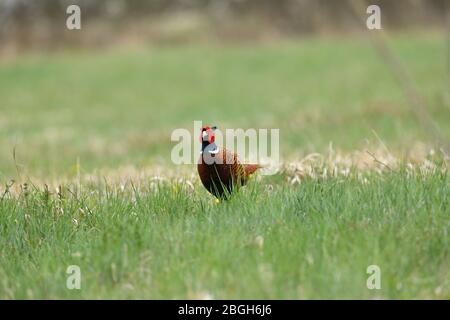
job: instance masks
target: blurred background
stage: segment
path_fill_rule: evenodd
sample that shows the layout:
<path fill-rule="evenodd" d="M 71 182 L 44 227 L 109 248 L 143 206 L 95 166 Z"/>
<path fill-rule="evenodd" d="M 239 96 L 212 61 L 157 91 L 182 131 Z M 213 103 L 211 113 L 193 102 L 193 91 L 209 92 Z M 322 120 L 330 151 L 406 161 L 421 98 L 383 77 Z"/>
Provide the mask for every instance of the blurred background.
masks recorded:
<path fill-rule="evenodd" d="M 6 180 L 16 176 L 18 171 L 32 176 L 53 177 L 72 174 L 81 167 L 84 173 L 103 168 L 113 169 L 125 166 L 140 168 L 162 165 L 170 166 L 171 131 L 180 127 L 192 129 L 194 119 L 226 128 L 279 128 L 284 159 L 298 158 L 312 152 L 324 153 L 331 148 L 345 152 L 382 146 L 399 155 L 424 157 L 445 147 L 450 134 L 450 51 L 449 2 L 445 0 L 364 1 L 298 0 L 130 0 L 0 0 L 0 179 Z M 368 4 L 380 5 L 382 31 L 366 29 Z M 72 3 L 81 7 L 81 30 L 66 29 L 67 8 Z"/>
<path fill-rule="evenodd" d="M 258 41 L 309 35 L 349 32 L 355 32 L 354 5 L 352 1 L 308 0 L 154 0 L 147 1 L 135 0 L 127 1 L 123 0 L 1 0 L 0 5 L 1 12 L 0 20 L 3 50 L 17 52 L 34 48 L 42 50 L 79 46 L 101 47 L 105 46 L 129 44 L 169 44 L 205 41 L 233 42 Z M 448 0 L 413 0 L 391 1 L 368 1 L 365 7 L 371 4 L 378 4 L 382 10 L 384 28 L 402 30 L 410 28 L 420 29 L 444 27 Z M 83 18 L 83 32 L 72 32 L 62 27 L 67 17 L 66 8 L 71 4 L 77 4 L 82 8 Z M 365 1 L 355 1 L 364 5 Z"/>

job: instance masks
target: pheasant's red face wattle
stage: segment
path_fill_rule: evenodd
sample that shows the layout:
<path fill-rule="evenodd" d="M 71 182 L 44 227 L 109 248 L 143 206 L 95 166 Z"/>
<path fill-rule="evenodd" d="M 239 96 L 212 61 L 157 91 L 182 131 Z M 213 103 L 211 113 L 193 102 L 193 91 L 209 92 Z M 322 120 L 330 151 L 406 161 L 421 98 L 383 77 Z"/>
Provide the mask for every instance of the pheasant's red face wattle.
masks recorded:
<path fill-rule="evenodd" d="M 212 142 L 213 144 L 215 140 L 215 136 L 214 133 L 212 129 L 210 129 L 207 131 L 208 137 L 208 141 L 211 145 Z"/>
<path fill-rule="evenodd" d="M 206 139 L 203 138 L 207 137 L 207 140 L 209 144 L 214 143 L 215 139 L 214 128 L 216 127 L 211 128 L 208 126 L 204 126 L 201 130 L 200 139 L 199 137 L 200 142 L 202 142 Z"/>

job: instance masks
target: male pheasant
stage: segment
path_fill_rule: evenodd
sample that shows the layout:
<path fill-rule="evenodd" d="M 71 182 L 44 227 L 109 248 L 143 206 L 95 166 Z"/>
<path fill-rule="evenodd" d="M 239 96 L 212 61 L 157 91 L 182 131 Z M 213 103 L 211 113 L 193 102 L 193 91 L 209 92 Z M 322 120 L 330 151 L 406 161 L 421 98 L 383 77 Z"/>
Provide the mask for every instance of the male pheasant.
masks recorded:
<path fill-rule="evenodd" d="M 219 199 L 228 199 L 232 192 L 237 188 L 246 184 L 250 175 L 261 167 L 257 164 L 241 164 L 236 154 L 226 149 L 219 147 L 215 144 L 215 138 L 214 131 L 216 127 L 203 126 L 201 130 L 201 134 L 200 139 L 202 143 L 202 147 L 200 157 L 197 166 L 198 172 L 203 186 L 213 195 Z"/>

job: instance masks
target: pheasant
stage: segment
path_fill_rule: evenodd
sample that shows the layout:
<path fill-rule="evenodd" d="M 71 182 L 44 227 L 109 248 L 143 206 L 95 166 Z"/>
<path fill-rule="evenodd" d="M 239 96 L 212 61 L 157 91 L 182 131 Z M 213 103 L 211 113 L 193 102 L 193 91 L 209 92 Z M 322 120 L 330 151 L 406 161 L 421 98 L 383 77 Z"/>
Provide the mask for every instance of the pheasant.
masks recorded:
<path fill-rule="evenodd" d="M 203 186 L 213 195 L 219 199 L 228 199 L 231 194 L 235 189 L 245 185 L 247 183 L 249 176 L 262 166 L 255 164 L 241 164 L 236 154 L 226 149 L 220 147 L 215 144 L 215 136 L 214 132 L 218 127 L 212 127 L 204 126 L 201 130 L 200 140 L 202 144 L 201 152 L 197 167 L 198 172 Z"/>

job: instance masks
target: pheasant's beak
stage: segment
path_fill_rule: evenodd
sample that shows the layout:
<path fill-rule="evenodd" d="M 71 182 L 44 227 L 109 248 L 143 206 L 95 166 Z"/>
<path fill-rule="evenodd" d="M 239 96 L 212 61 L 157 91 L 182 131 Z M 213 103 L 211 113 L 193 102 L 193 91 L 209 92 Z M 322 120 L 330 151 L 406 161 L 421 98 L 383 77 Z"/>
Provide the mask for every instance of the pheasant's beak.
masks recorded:
<path fill-rule="evenodd" d="M 207 131 L 203 131 L 202 134 L 202 139 L 203 141 L 207 141 L 208 139 L 208 135 Z"/>

